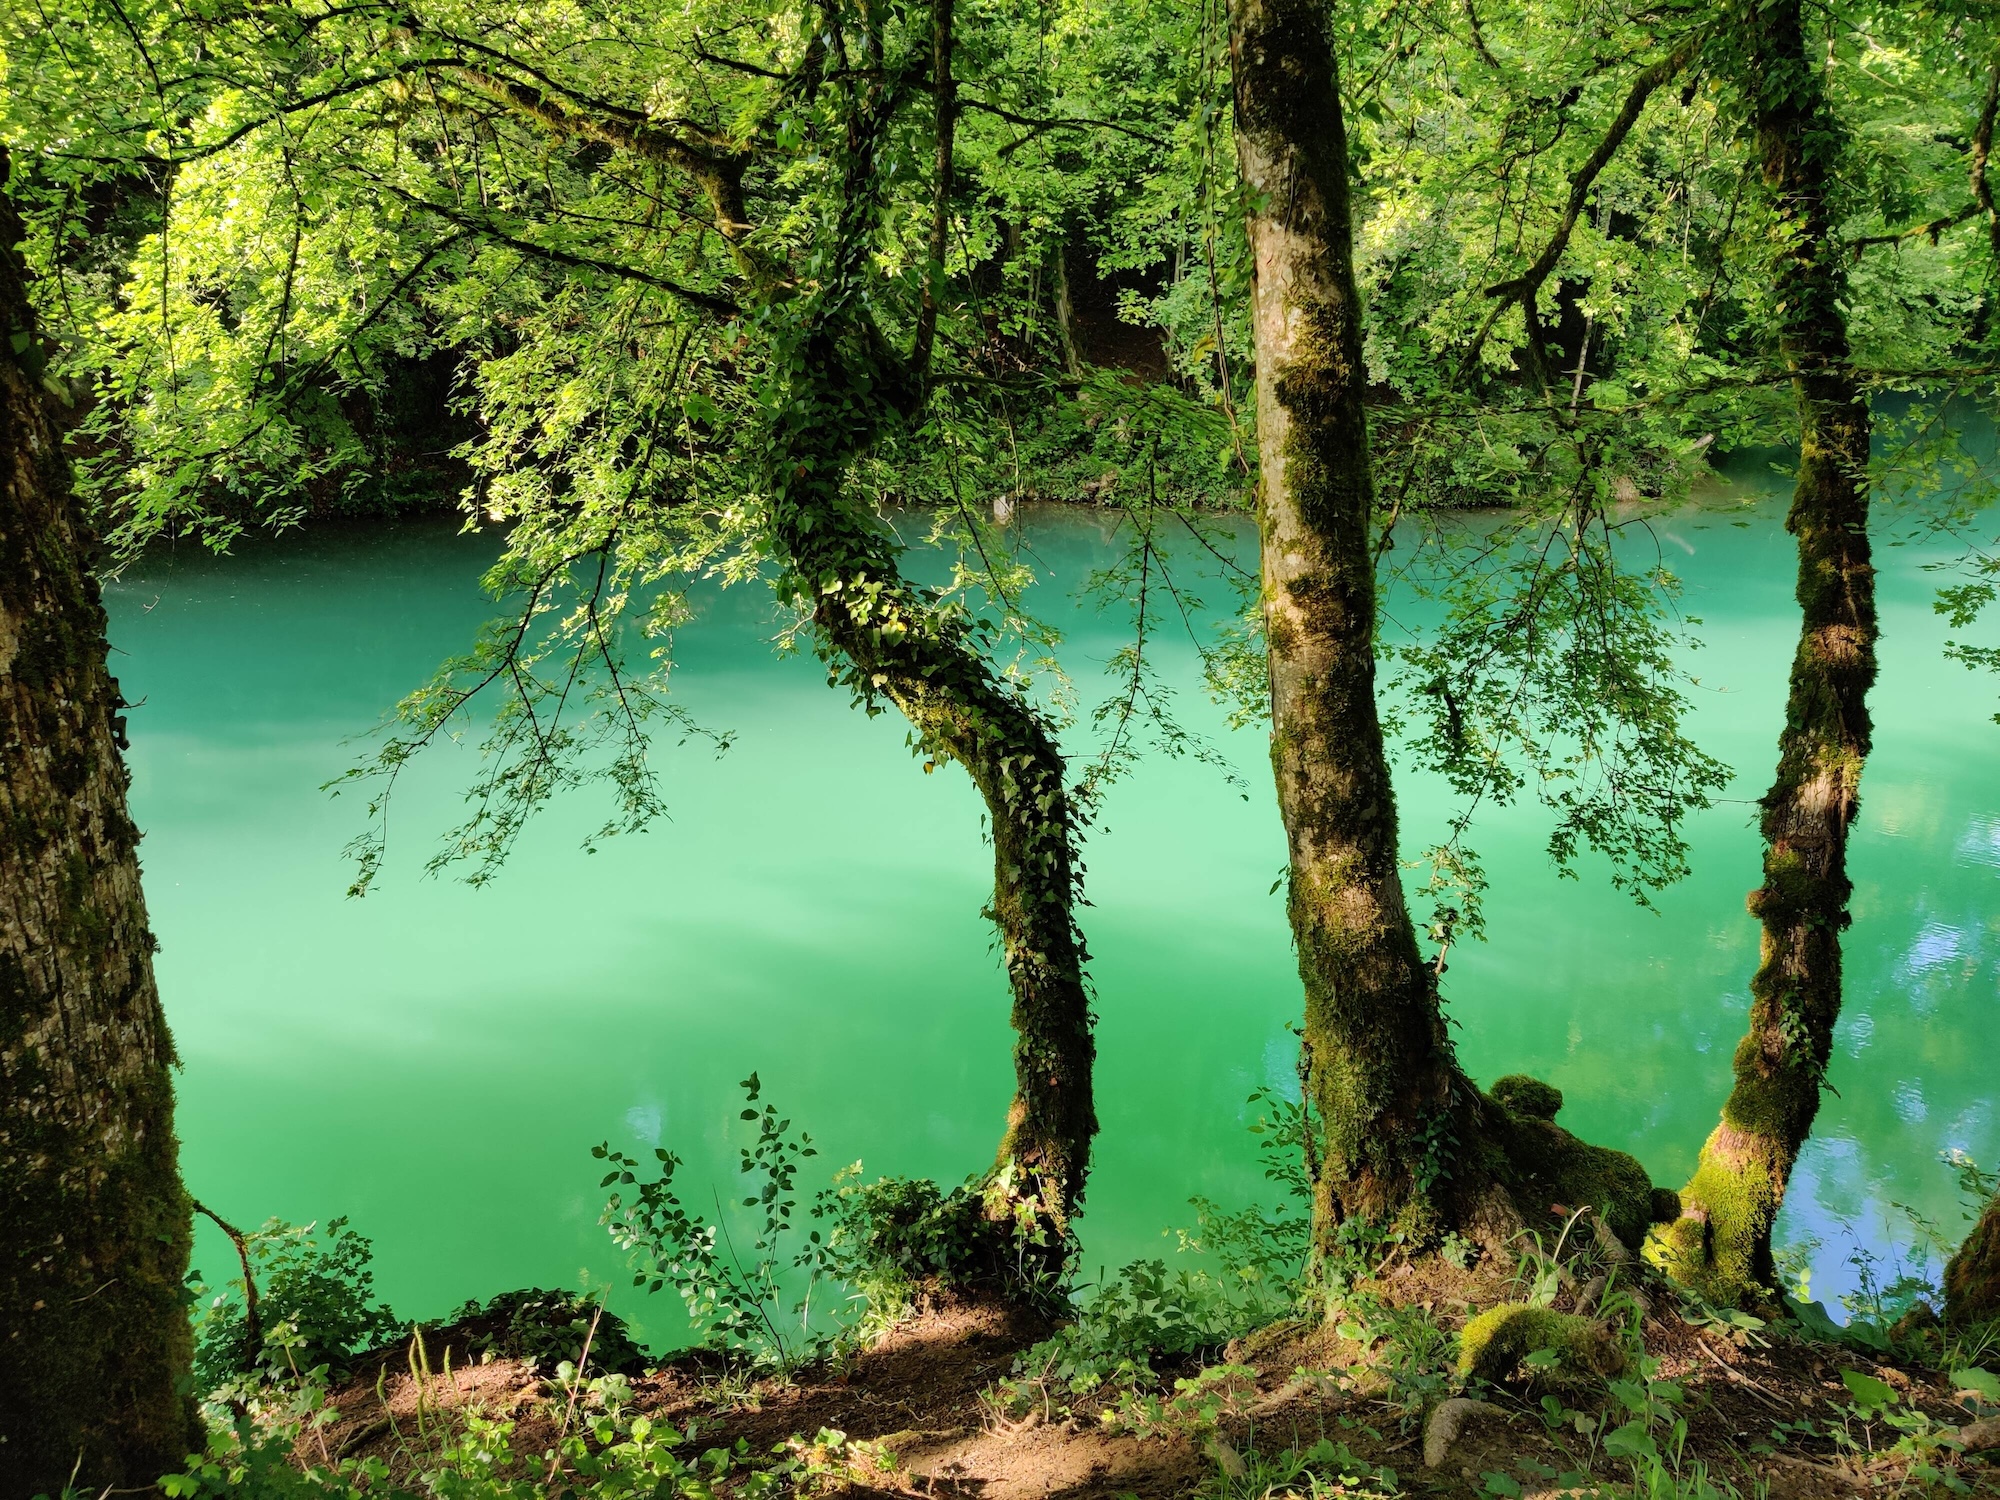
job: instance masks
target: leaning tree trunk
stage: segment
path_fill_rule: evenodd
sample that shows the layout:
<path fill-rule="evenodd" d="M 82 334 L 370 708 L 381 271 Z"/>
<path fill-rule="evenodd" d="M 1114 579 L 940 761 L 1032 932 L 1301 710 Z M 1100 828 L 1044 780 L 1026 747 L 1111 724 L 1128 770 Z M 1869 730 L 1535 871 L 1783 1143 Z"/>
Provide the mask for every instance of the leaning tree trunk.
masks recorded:
<path fill-rule="evenodd" d="M 879 189 L 877 154 L 892 104 L 864 88 L 849 124 L 842 207 L 822 288 L 794 304 L 795 329 L 775 364 L 785 372 L 766 454 L 771 535 L 786 568 L 783 588 L 810 612 L 824 651 L 865 703 L 888 699 L 913 725 L 918 750 L 964 766 L 985 801 L 995 856 L 995 893 L 988 913 L 998 928 L 1012 992 L 1016 1089 L 989 1188 L 989 1211 L 1029 1234 L 1045 1267 L 1059 1264 L 1071 1250 L 1070 1223 L 1082 1197 L 1096 1122 L 1092 1091 L 1093 1021 L 1074 909 L 1079 875 L 1064 759 L 1043 718 L 1027 698 L 995 677 L 964 615 L 939 605 L 900 574 L 894 541 L 857 512 L 843 488 L 847 469 L 918 396 L 935 310 L 928 298 L 914 361 L 889 350 L 865 307 Z M 938 76 L 948 77 L 950 8 L 939 6 L 937 55 Z M 940 126 L 939 206 L 949 194 L 949 117 Z"/>
<path fill-rule="evenodd" d="M 1230 22 L 1237 144 L 1253 259 L 1263 605 L 1271 686 L 1272 760 L 1290 855 L 1288 908 L 1305 996 L 1302 1072 L 1315 1129 L 1311 1156 L 1315 1255 L 1327 1255 L 1340 1224 L 1354 1216 L 1407 1229 L 1415 1243 L 1458 1228 L 1494 1244 L 1551 1203 L 1597 1206 L 1629 1242 L 1652 1220 L 1654 1195 L 1642 1167 L 1630 1156 L 1585 1144 L 1552 1123 L 1561 1095 L 1522 1078 L 1486 1097 L 1458 1068 L 1430 966 L 1422 958 L 1400 878 L 1395 802 L 1375 693 L 1375 556 L 1360 309 L 1352 268 L 1347 149 L 1325 7 L 1306 0 L 1233 0 Z"/>
<path fill-rule="evenodd" d="M 948 242 L 955 90 L 951 82 L 953 10 L 950 0 L 932 0 L 932 67 L 937 149 L 930 276 L 911 358 L 889 351 L 868 308 L 869 258 L 883 187 L 876 151 L 899 99 L 883 61 L 880 15 L 863 6 L 859 45 L 869 64 L 840 79 L 853 93 L 844 149 L 842 202 L 827 262 L 808 279 L 813 290 L 775 273 L 753 242 L 741 184 L 751 156 L 676 143 L 668 132 L 635 129 L 623 116 L 595 118 L 570 101 L 463 67 L 456 73 L 498 102 L 564 135 L 592 139 L 687 170 L 708 195 L 717 231 L 731 246 L 747 287 L 763 301 L 777 345 L 764 464 L 771 548 L 785 570 L 780 587 L 813 618 L 820 644 L 838 674 L 872 707 L 885 698 L 909 718 L 925 753 L 962 763 L 987 803 L 997 879 L 991 914 L 999 930 L 1014 999 L 1016 1091 L 991 1184 L 994 1213 L 1035 1230 L 1049 1255 L 1067 1253 L 1069 1222 L 1081 1198 L 1096 1121 L 1092 1099 L 1093 1025 L 1074 910 L 1079 872 L 1062 756 L 1041 715 L 993 674 L 964 621 L 901 577 L 893 543 L 853 509 L 842 483 L 847 467 L 915 404 L 937 327 L 936 285 Z M 793 83 L 806 96 L 824 86 L 822 43 L 815 39 Z"/>
<path fill-rule="evenodd" d="M 1749 902 L 1762 927 L 1760 966 L 1753 979 L 1748 1032 L 1735 1053 L 1733 1089 L 1683 1197 L 1683 1214 L 1662 1237 L 1663 1260 L 1669 1272 L 1718 1301 L 1737 1301 L 1775 1283 L 1771 1233 L 1792 1169 L 1816 1116 L 1841 1003 L 1841 933 L 1848 924 L 1847 833 L 1858 812 L 1858 785 L 1871 738 L 1866 696 L 1875 676 L 1876 616 L 1868 531 L 1869 410 L 1850 366 L 1844 304 L 1848 285 L 1829 200 L 1842 138 L 1803 36 L 1800 0 L 1773 0 L 1750 7 L 1746 80 L 1780 247 L 1773 268 L 1779 347 L 1795 378 L 1801 453 L 1788 528 L 1796 537 L 1801 631 L 1793 663 L 1776 780 L 1763 799 L 1764 880 Z"/>
<path fill-rule="evenodd" d="M 5 195 L 6 155 L 0 147 L 0 464 L 0 1226 L 0 1500 L 61 1492 L 72 1480 L 86 1490 L 143 1488 L 185 1460 L 196 1435 L 187 1392 L 191 1337 L 182 1293 L 190 1242 L 190 1205 L 179 1180 L 172 1122 L 172 1047 L 155 988 L 136 850 L 139 836 L 127 813 L 121 701 L 106 664 L 105 618 L 57 434 L 44 408 L 39 345 L 18 256 L 20 225 Z"/>
<path fill-rule="evenodd" d="M 865 699 L 886 698 L 913 724 L 920 751 L 964 766 L 985 801 L 994 851 L 995 890 L 988 914 L 998 928 L 1013 997 L 1015 1093 L 997 1160 L 993 1204 L 1007 1219 L 1049 1229 L 1042 1247 L 1057 1260 L 1068 1251 L 1068 1225 L 1081 1198 L 1096 1124 L 1092 1096 L 1093 1033 L 1082 943 L 1072 915 L 1078 871 L 1063 756 L 1034 706 L 998 681 L 958 620 L 941 611 L 900 576 L 886 538 L 849 514 L 840 497 L 839 468 L 831 464 L 795 481 L 773 501 L 777 532 L 822 641 L 843 660 L 843 676 Z M 813 362 L 820 371 L 839 368 L 839 356 L 824 345 Z M 815 458 L 828 458 L 824 426 L 810 439 Z M 773 449 L 795 459 L 804 449 L 795 442 Z M 838 389 L 821 386 L 813 394 L 825 399 Z"/>

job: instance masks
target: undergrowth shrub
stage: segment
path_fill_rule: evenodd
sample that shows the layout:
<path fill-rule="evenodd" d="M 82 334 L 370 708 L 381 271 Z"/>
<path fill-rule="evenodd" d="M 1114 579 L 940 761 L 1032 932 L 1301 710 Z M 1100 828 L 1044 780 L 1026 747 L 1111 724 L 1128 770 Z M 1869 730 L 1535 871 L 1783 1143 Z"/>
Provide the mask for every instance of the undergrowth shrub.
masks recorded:
<path fill-rule="evenodd" d="M 472 1299 L 455 1310 L 449 1321 L 470 1326 L 467 1348 L 472 1355 L 523 1359 L 546 1377 L 564 1363 L 596 1374 L 633 1373 L 645 1363 L 645 1351 L 631 1338 L 626 1323 L 595 1300 L 572 1292 L 529 1288 L 496 1295 L 483 1305 Z"/>
<path fill-rule="evenodd" d="M 747 1104 L 739 1118 L 755 1127 L 755 1140 L 740 1151 L 740 1175 L 749 1180 L 734 1206 L 750 1212 L 746 1235 L 733 1237 L 718 1194 L 716 1221 L 683 1202 L 679 1180 L 684 1161 L 668 1149 L 655 1148 L 651 1166 L 604 1143 L 591 1152 L 609 1166 L 600 1186 L 613 1188 L 600 1219 L 627 1257 L 634 1285 L 652 1293 L 671 1286 L 682 1300 L 698 1344 L 787 1372 L 847 1347 L 901 1315 L 920 1288 L 982 1288 L 1030 1302 L 1049 1295 L 1032 1231 L 992 1220 L 976 1180 L 948 1190 L 924 1179 L 886 1178 L 864 1184 L 858 1162 L 838 1173 L 801 1214 L 797 1177 L 805 1161 L 819 1155 L 810 1138 L 762 1098 L 756 1073 L 741 1082 Z"/>
<path fill-rule="evenodd" d="M 234 1382 L 290 1379 L 322 1366 L 336 1378 L 345 1374 L 354 1357 L 393 1338 L 403 1326 L 391 1309 L 374 1296 L 371 1242 L 350 1227 L 345 1217 L 333 1219 L 320 1231 L 315 1225 L 293 1226 L 275 1218 L 242 1237 L 242 1253 L 248 1262 L 248 1284 L 242 1274 L 213 1295 L 194 1272 L 190 1277 L 195 1333 L 195 1378 L 197 1393 L 213 1393 Z M 254 1295 L 257 1311 L 256 1327 L 251 1324 L 250 1302 Z"/>
<path fill-rule="evenodd" d="M 630 1385 L 618 1374 L 583 1380 L 567 1363 L 557 1369 L 557 1393 L 565 1398 L 556 1438 L 537 1453 L 520 1450 L 516 1420 L 467 1410 L 449 1419 L 420 1403 L 416 1414 L 393 1426 L 396 1468 L 379 1457 L 341 1457 L 327 1446 L 321 1432 L 329 1417 L 318 1382 L 303 1383 L 288 1405 L 214 1427 L 204 1452 L 191 1456 L 185 1471 L 163 1477 L 158 1488 L 170 1500 L 228 1496 L 235 1500 L 487 1500 L 533 1500 L 557 1495 L 579 1500 L 708 1500 L 724 1489 L 735 1500 L 764 1500 L 791 1487 L 797 1463 L 754 1461 L 746 1445 L 697 1451 L 688 1432 L 635 1412 Z M 300 1450 L 318 1457 L 302 1465 L 294 1460 Z"/>
<path fill-rule="evenodd" d="M 1230 1341 L 1296 1311 L 1309 1239 L 1309 1191 L 1302 1147 L 1309 1124 L 1302 1105 L 1262 1088 L 1248 1101 L 1265 1109 L 1249 1130 L 1258 1138 L 1265 1177 L 1283 1188 L 1277 1204 L 1225 1211 L 1203 1196 L 1191 1199 L 1197 1224 L 1175 1232 L 1178 1251 L 1194 1261 L 1172 1269 L 1159 1258 L 1136 1260 L 1101 1280 L 1093 1294 L 1078 1301 L 1072 1323 L 1023 1354 L 997 1394 L 1003 1405 L 1018 1413 L 1038 1408 L 1068 1412 L 1076 1399 L 1141 1393 L 1162 1385 L 1161 1365 L 1217 1352 Z"/>
<path fill-rule="evenodd" d="M 818 1195 L 812 1214 L 825 1226 L 820 1265 L 850 1287 L 877 1317 L 894 1316 L 906 1308 L 914 1295 L 925 1287 L 961 1288 L 1006 1281 L 1007 1265 L 994 1253 L 1002 1246 L 985 1214 L 984 1199 L 975 1181 L 945 1190 L 931 1180 L 891 1177 L 863 1183 L 859 1161 L 837 1173 L 832 1186 Z"/>

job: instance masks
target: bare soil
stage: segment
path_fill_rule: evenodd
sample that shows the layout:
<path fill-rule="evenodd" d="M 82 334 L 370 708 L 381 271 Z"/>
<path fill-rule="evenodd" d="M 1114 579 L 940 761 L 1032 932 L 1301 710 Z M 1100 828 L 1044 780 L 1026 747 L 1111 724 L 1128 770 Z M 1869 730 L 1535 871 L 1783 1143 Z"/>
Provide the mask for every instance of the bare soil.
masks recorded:
<path fill-rule="evenodd" d="M 1048 1326 L 1009 1308 L 944 1299 L 930 1304 L 843 1364 L 812 1368 L 788 1379 L 749 1380 L 713 1355 L 682 1355 L 632 1382 L 641 1409 L 690 1433 L 695 1450 L 742 1445 L 752 1454 L 832 1455 L 831 1477 L 813 1481 L 818 1490 L 865 1496 L 977 1497 L 981 1500 L 1161 1500 L 1204 1492 L 1219 1499 L 1261 1496 L 1259 1459 L 1329 1439 L 1372 1465 L 1393 1468 L 1395 1490 L 1425 1497 L 1490 1495 L 1488 1475 L 1507 1475 L 1527 1496 L 1590 1493 L 1558 1486 L 1557 1476 L 1578 1473 L 1587 1444 L 1572 1425 L 1553 1432 L 1533 1389 L 1492 1396 L 1499 1411 L 1472 1417 L 1436 1467 L 1424 1465 L 1426 1412 L 1398 1399 L 1367 1350 L 1326 1327 L 1281 1326 L 1230 1346 L 1215 1362 L 1237 1366 L 1219 1424 L 1167 1423 L 1141 1433 L 1106 1417 L 1107 1401 L 1020 1411 L 994 1391 Z M 1686 1395 L 1690 1455 L 1747 1497 L 1804 1500 L 1944 1492 L 1912 1474 L 1909 1463 L 1846 1452 L 1828 1436 L 1854 1402 L 1840 1375 L 1851 1369 L 1887 1382 L 1913 1407 L 1956 1429 L 1972 1420 L 1938 1373 L 1883 1363 L 1850 1350 L 1744 1335 L 1658 1311 L 1644 1321 L 1646 1349 Z M 422 1353 L 385 1350 L 332 1396 L 340 1419 L 302 1443 L 302 1459 L 376 1454 L 404 1473 L 417 1466 L 427 1439 L 469 1408 L 516 1418 L 516 1450 L 533 1455 L 550 1446 L 566 1417 L 562 1394 L 521 1360 L 467 1361 L 467 1327 L 428 1334 Z M 1384 1284 L 1449 1326 L 1492 1290 L 1469 1279 L 1404 1267 Z M 1934 1457 L 1972 1494 L 2000 1494 L 1999 1422 L 1969 1432 L 1975 1451 Z M 1899 1435 L 1884 1424 L 1860 1425 L 1848 1414 L 1844 1429 L 1884 1450 Z M 1607 1484 L 1630 1480 L 1624 1466 L 1599 1458 L 1591 1477 Z M 1603 1406 L 1571 1392 L 1565 1403 L 1589 1412 Z M 1773 1430 L 1806 1421 L 1812 1432 Z"/>

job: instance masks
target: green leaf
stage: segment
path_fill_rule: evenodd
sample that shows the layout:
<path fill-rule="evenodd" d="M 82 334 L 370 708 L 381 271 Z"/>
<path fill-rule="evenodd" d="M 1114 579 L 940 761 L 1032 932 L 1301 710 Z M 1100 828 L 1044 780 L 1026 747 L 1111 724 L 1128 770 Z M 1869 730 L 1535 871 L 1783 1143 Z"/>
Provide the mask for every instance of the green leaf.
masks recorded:
<path fill-rule="evenodd" d="M 1864 1408 L 1885 1408 L 1895 1403 L 1896 1394 L 1893 1388 L 1883 1381 L 1856 1371 L 1842 1371 L 1841 1380 Z"/>
<path fill-rule="evenodd" d="M 1973 1393 L 1982 1401 L 1991 1405 L 2000 1405 L 2000 1377 L 1982 1368 L 1969 1368 L 1951 1372 L 1951 1378 L 1954 1390 Z"/>
<path fill-rule="evenodd" d="M 1641 1422 L 1631 1421 L 1615 1429 L 1604 1438 L 1604 1451 L 1612 1457 L 1629 1458 L 1641 1457 L 1658 1458 L 1658 1449 L 1654 1439 Z"/>

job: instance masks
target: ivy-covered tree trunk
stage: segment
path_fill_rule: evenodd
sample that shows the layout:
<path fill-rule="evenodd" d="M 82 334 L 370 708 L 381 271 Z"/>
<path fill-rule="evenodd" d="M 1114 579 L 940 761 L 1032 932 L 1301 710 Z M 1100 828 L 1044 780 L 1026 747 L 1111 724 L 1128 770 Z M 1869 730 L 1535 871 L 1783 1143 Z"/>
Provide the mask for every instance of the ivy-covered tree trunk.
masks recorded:
<path fill-rule="evenodd" d="M 1230 25 L 1237 143 L 1253 258 L 1263 609 L 1271 687 L 1272 760 L 1290 856 L 1288 908 L 1305 996 L 1303 1075 L 1313 1125 L 1314 1249 L 1324 1257 L 1344 1221 L 1357 1217 L 1407 1230 L 1416 1244 L 1458 1228 L 1496 1245 L 1553 1202 L 1598 1206 L 1621 1236 L 1635 1243 L 1653 1217 L 1654 1194 L 1642 1167 L 1628 1155 L 1584 1144 L 1553 1123 L 1561 1094 L 1529 1079 L 1502 1079 L 1487 1097 L 1460 1070 L 1445 1026 L 1433 968 L 1422 958 L 1400 878 L 1395 797 L 1375 695 L 1375 554 L 1359 299 L 1353 277 L 1347 151 L 1326 9 L 1307 0 L 1233 0 Z"/>
<path fill-rule="evenodd" d="M 0 147 L 0 1227 L 0 1500 L 61 1493 L 70 1482 L 87 1491 L 143 1488 L 184 1461 L 196 1437 L 189 1395 L 190 1335 L 183 1294 L 190 1244 L 190 1205 L 180 1183 L 172 1124 L 172 1047 L 156 991 L 136 852 L 139 835 L 127 814 L 121 700 L 106 663 L 105 619 L 57 433 L 46 412 L 39 342 L 18 257 L 20 225 L 5 194 L 7 157 Z"/>
<path fill-rule="evenodd" d="M 1718 1301 L 1737 1301 L 1776 1281 L 1770 1237 L 1788 1179 L 1817 1112 L 1841 1001 L 1841 934 L 1849 922 L 1846 850 L 1871 733 L 1866 697 L 1876 673 L 1876 615 L 1868 530 L 1869 409 L 1851 372 L 1845 314 L 1847 276 L 1829 199 L 1842 140 L 1804 31 L 1800 0 L 1769 0 L 1748 6 L 1744 87 L 1753 109 L 1764 178 L 1772 197 L 1778 248 L 1773 267 L 1779 349 L 1795 377 L 1801 453 L 1787 526 L 1797 540 L 1800 623 L 1775 782 L 1761 801 L 1765 875 L 1749 906 L 1762 925 L 1760 965 L 1752 981 L 1749 1028 L 1735 1055 L 1733 1089 L 1683 1197 L 1683 1214 L 1663 1236 L 1663 1261 L 1672 1274 Z"/>
<path fill-rule="evenodd" d="M 685 170 L 707 195 L 717 231 L 731 246 L 749 298 L 760 305 L 778 345 L 770 378 L 762 466 L 770 514 L 768 540 L 785 573 L 781 588 L 810 615 L 833 671 L 872 708 L 886 699 L 909 719 L 924 754 L 963 765 L 985 801 L 995 856 L 995 890 L 989 913 L 998 928 L 1012 992 L 1016 1086 L 988 1195 L 993 1214 L 1034 1232 L 1048 1256 L 1066 1256 L 1096 1126 L 1092 1091 L 1093 1021 L 1083 968 L 1087 956 L 1074 919 L 1078 869 L 1063 757 L 1042 715 L 994 674 L 966 619 L 901 576 L 895 542 L 854 506 L 843 483 L 850 464 L 917 406 L 937 327 L 937 280 L 950 243 L 948 206 L 953 189 L 953 5 L 932 0 L 929 58 L 936 149 L 930 275 L 909 356 L 890 349 L 869 307 L 870 254 L 882 202 L 877 150 L 893 115 L 909 101 L 899 70 L 885 63 L 881 13 L 864 5 L 848 41 L 868 62 L 837 83 L 850 91 L 838 216 L 824 259 L 804 282 L 780 274 L 756 245 L 742 186 L 751 150 L 686 144 L 662 129 L 634 127 L 632 111 L 593 114 L 584 104 L 463 67 L 454 71 L 484 94 L 562 135 L 590 139 Z M 815 36 L 788 88 L 805 99 L 826 87 L 824 37 Z"/>
<path fill-rule="evenodd" d="M 994 853 L 995 887 L 989 914 L 998 929 L 1011 988 L 1016 1088 L 999 1152 L 992 1202 L 999 1213 L 1051 1229 L 1046 1248 L 1059 1256 L 1067 1251 L 1067 1227 L 1082 1195 L 1094 1132 L 1092 1015 L 1083 970 L 1085 952 L 1072 915 L 1077 875 L 1064 759 L 1035 707 L 995 677 L 982 654 L 967 640 L 965 622 L 941 610 L 899 575 L 887 538 L 849 514 L 839 493 L 839 470 L 831 465 L 796 480 L 774 505 L 791 569 L 824 642 L 843 659 L 842 674 L 866 699 L 887 699 L 909 719 L 924 754 L 963 765 L 985 801 Z M 809 445 L 825 458 L 823 433 L 801 434 L 774 451 L 794 459 Z M 837 357 L 827 352 L 818 369 L 838 368 Z"/>
<path fill-rule="evenodd" d="M 1037 1236 L 1044 1260 L 1058 1263 L 1070 1250 L 1069 1226 L 1083 1193 L 1096 1121 L 1093 1099 L 1093 1018 L 1083 970 L 1086 954 L 1074 917 L 1078 872 L 1065 762 L 1043 718 L 1023 694 L 999 680 L 974 639 L 973 621 L 909 583 L 899 571 L 894 540 L 857 510 L 843 487 L 848 466 L 919 400 L 930 325 L 926 315 L 911 360 L 889 348 L 865 306 L 872 227 L 879 212 L 878 150 L 893 103 L 866 86 L 858 91 L 849 124 L 841 211 L 821 288 L 787 307 L 795 330 L 781 345 L 767 458 L 773 542 L 786 567 L 786 591 L 807 609 L 840 675 L 867 704 L 886 698 L 909 719 L 921 752 L 963 765 L 985 801 L 995 859 L 995 888 L 989 914 L 998 928 L 1013 998 L 1015 1092 L 987 1197 L 992 1214 Z M 948 78 L 950 9 L 939 8 L 935 57 L 936 75 Z M 939 222 L 949 193 L 949 119 L 940 121 Z M 940 233 L 932 252 L 941 261 L 946 244 Z"/>

